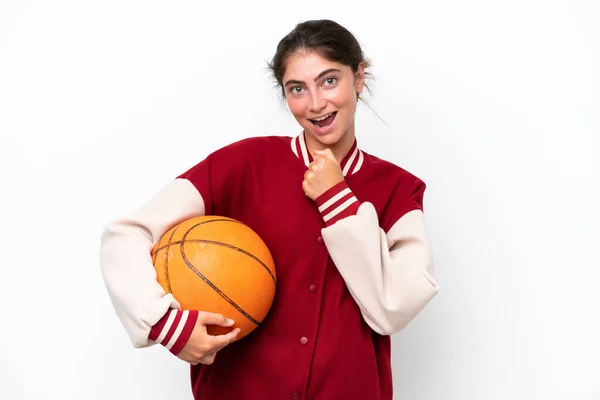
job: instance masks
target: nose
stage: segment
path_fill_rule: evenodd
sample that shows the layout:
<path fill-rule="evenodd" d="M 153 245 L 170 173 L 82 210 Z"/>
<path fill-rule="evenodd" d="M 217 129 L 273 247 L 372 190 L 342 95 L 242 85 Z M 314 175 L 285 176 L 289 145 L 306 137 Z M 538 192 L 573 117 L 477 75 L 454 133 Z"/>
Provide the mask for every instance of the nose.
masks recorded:
<path fill-rule="evenodd" d="M 326 101 L 325 99 L 320 92 L 321 91 L 316 91 L 311 93 L 311 95 L 309 108 L 311 112 L 317 112 L 323 109 L 326 105 Z"/>

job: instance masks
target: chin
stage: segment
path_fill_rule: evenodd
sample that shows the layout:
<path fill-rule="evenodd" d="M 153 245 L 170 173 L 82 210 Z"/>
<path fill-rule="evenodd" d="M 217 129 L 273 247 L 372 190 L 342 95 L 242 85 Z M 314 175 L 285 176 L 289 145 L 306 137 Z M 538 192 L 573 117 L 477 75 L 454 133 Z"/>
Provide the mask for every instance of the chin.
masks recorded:
<path fill-rule="evenodd" d="M 315 132 L 310 126 L 304 126 L 304 131 L 314 140 L 324 145 L 329 146 L 333 146 L 342 139 L 344 135 L 340 131 L 339 129 L 335 129 L 330 132 L 324 134 Z"/>
<path fill-rule="evenodd" d="M 326 146 L 332 146 L 339 142 L 342 137 L 342 135 L 341 135 L 336 132 L 330 132 L 332 133 L 318 135 L 314 133 L 315 132 L 309 130 L 305 130 L 310 137 L 314 140 Z"/>

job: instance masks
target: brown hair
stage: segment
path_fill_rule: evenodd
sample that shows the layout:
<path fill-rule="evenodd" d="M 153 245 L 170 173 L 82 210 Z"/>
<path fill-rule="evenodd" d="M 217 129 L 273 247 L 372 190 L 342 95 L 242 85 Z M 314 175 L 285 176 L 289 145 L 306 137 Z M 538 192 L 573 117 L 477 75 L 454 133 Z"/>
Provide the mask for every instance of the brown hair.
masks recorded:
<path fill-rule="evenodd" d="M 365 57 L 358 41 L 350 31 L 334 21 L 324 19 L 322 20 L 311 20 L 300 23 L 279 42 L 276 52 L 268 66 L 276 82 L 276 86 L 281 88 L 283 96 L 285 96 L 282 80 L 289 57 L 299 50 L 310 50 L 331 61 L 338 62 L 351 68 L 356 73 L 361 62 L 365 63 L 365 80 L 371 75 L 366 69 L 371 65 Z M 365 82 L 365 87 L 370 91 L 369 85 Z M 357 92 L 357 99 L 361 98 Z"/>

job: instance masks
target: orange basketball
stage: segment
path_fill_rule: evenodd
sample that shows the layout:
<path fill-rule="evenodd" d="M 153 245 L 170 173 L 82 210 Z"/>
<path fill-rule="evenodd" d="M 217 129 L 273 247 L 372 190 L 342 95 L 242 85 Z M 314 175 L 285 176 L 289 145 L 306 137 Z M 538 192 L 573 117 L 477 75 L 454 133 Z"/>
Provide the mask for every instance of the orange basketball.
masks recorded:
<path fill-rule="evenodd" d="M 263 240 L 251 229 L 243 223 L 230 218 L 215 216 L 200 216 L 183 221 L 169 229 L 156 244 L 151 252 L 152 260 L 156 270 L 158 281 L 167 293 L 172 293 L 183 309 L 204 311 L 222 314 L 236 321 L 233 328 L 211 326 L 207 327 L 209 335 L 225 334 L 237 326 L 241 329 L 238 340 L 249 334 L 263 321 L 273 302 L 277 282 L 275 266 L 270 252 Z"/>

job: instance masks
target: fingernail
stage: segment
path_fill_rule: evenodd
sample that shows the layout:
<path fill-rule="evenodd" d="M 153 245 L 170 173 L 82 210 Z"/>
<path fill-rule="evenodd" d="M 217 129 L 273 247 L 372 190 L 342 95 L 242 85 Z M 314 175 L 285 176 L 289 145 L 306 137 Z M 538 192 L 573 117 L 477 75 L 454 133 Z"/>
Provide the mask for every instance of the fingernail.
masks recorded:
<path fill-rule="evenodd" d="M 227 321 L 229 325 L 233 325 L 234 324 L 234 320 L 228 318 L 228 320 Z"/>

